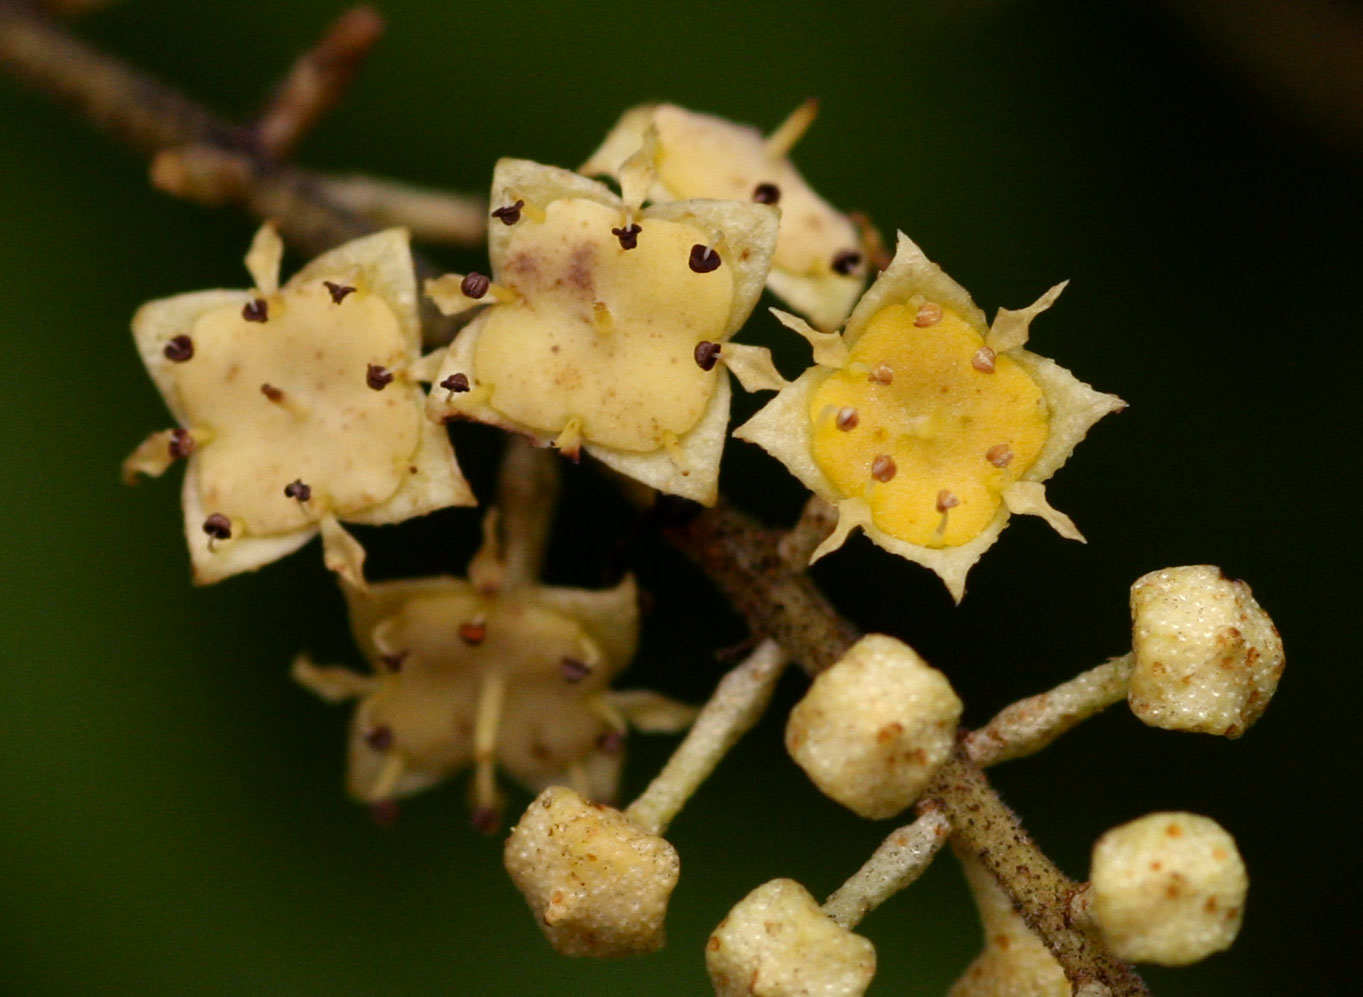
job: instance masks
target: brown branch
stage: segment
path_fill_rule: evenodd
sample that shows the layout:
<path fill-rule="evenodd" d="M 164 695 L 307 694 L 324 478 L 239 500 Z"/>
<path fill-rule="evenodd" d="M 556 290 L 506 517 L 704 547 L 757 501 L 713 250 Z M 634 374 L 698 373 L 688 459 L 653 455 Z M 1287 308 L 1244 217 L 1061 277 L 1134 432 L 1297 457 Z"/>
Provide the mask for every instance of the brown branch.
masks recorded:
<path fill-rule="evenodd" d="M 152 179 L 162 190 L 206 204 L 236 204 L 258 219 L 273 220 L 288 243 L 311 256 L 374 230 L 375 225 L 324 195 L 325 182 L 315 174 L 270 157 L 257 145 L 250 129 L 233 125 L 159 80 L 101 52 L 74 37 L 67 28 L 22 0 L 0 0 L 0 67 L 19 80 L 54 97 L 99 130 L 153 162 Z M 443 317 L 426 298 L 422 298 L 422 317 L 429 344 L 447 343 L 465 320 Z M 420 256 L 414 256 L 419 278 L 444 272 Z"/>
<path fill-rule="evenodd" d="M 367 6 L 357 6 L 343 13 L 313 48 L 298 59 L 274 94 L 255 126 L 256 138 L 263 150 L 272 157 L 285 158 L 314 124 L 340 101 L 367 56 L 384 32 L 385 22 L 377 11 Z"/>
<path fill-rule="evenodd" d="M 80 116 L 154 162 L 158 185 L 201 201 L 237 204 L 261 218 L 272 218 L 290 241 L 307 252 L 319 252 L 375 228 L 369 221 L 336 205 L 324 193 L 314 174 L 279 162 L 256 144 L 250 131 L 229 124 L 161 82 L 95 50 L 21 0 L 0 0 L 0 62 L 12 75 L 72 106 Z M 821 526 L 817 508 L 804 518 L 805 525 L 783 548 L 780 533 L 764 528 L 748 515 L 722 504 L 667 532 L 669 539 L 706 572 L 756 634 L 773 637 L 813 675 L 832 664 L 858 637 L 855 628 L 837 614 L 800 566 L 796 556 L 807 549 Z M 1075 983 L 1102 982 L 1116 995 L 1135 995 L 1147 992 L 1132 970 L 1110 958 L 1097 943 L 1064 922 L 1069 895 L 1076 887 L 1041 853 L 974 764 L 959 754 L 936 779 L 927 796 L 951 818 L 957 839 L 982 858 Z M 422 313 L 432 342 L 448 338 L 451 329 L 434 311 Z M 292 125 L 280 130 L 285 139 L 297 133 Z"/>

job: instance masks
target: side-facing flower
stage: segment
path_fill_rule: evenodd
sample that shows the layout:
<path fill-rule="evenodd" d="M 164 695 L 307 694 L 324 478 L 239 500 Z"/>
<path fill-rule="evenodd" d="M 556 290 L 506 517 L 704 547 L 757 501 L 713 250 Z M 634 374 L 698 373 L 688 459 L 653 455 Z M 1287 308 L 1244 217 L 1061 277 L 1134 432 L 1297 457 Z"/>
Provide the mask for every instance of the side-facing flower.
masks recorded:
<path fill-rule="evenodd" d="M 767 137 L 755 128 L 667 104 L 639 106 L 625 113 L 601 146 L 579 170 L 586 175 L 619 176 L 622 165 L 645 143 L 651 129 L 657 142 L 657 174 L 648 196 L 658 202 L 695 198 L 716 198 L 774 204 L 781 209 L 780 233 L 767 282 L 769 289 L 821 329 L 834 329 L 845 320 L 864 285 L 866 269 L 861 237 L 851 219 L 817 195 L 790 161 L 788 153 L 812 122 L 818 105 L 811 100 L 795 110 L 785 122 Z"/>
<path fill-rule="evenodd" d="M 136 345 L 179 428 L 151 435 L 124 463 L 125 476 L 162 473 L 176 458 L 189 458 L 181 497 L 195 582 L 208 584 L 284 557 L 321 531 L 328 565 L 360 585 L 363 551 L 338 523 L 390 524 L 448 506 L 475 504 L 444 432 L 423 417 L 424 397 L 413 370 L 421 352 L 415 281 L 406 232 L 397 228 L 353 241 L 315 259 L 282 286 L 277 283 L 283 243 L 268 223 L 257 235 L 245 262 L 257 286 L 249 291 L 214 290 L 180 295 L 143 305 L 132 322 Z"/>
<path fill-rule="evenodd" d="M 448 576 L 380 583 L 363 590 L 346 586 L 353 633 L 374 674 L 365 676 L 341 667 L 320 667 L 301 656 L 294 664 L 294 678 L 330 702 L 358 697 L 349 740 L 349 792 L 360 801 L 380 803 L 420 791 L 473 764 L 476 770 L 473 791 L 477 824 L 491 826 L 500 808 L 495 772 L 498 766 L 532 791 L 566 783 L 591 800 L 614 799 L 627 722 L 646 730 L 673 730 L 688 723 L 694 711 L 648 691 L 612 692 L 608 685 L 635 653 L 638 622 L 636 587 L 629 577 L 612 589 L 597 591 L 546 586 L 531 582 L 504 586 L 505 569 L 493 511 L 486 520 L 484 546 L 470 564 L 468 580 Z"/>
<path fill-rule="evenodd" d="M 1059 469 L 1098 418 L 1125 406 L 1119 398 L 1096 391 L 1053 362 L 1024 349 L 1032 319 L 1052 304 L 1065 285 L 1055 286 L 1032 305 L 1017 311 L 1000 309 L 991 327 L 964 289 L 946 275 L 901 232 L 895 258 L 858 303 L 842 335 L 818 333 L 795 317 L 776 313 L 784 323 L 810 340 L 816 363 L 734 433 L 777 456 L 809 489 L 838 507 L 838 528 L 814 553 L 814 560 L 839 547 L 854 528 L 861 527 L 877 545 L 936 571 L 959 602 L 970 567 L 997 538 L 1013 512 L 1040 515 L 1064 537 L 1083 540 L 1071 520 L 1048 505 L 1042 483 Z"/>
<path fill-rule="evenodd" d="M 726 342 L 750 314 L 765 280 L 777 228 L 777 211 L 763 204 L 716 201 L 684 201 L 640 209 L 651 168 L 641 159 L 621 198 L 604 185 L 568 171 L 523 160 L 503 159 L 494 170 L 489 246 L 493 280 L 477 274 L 447 276 L 427 283 L 427 292 L 447 314 L 491 303 L 453 342 L 430 393 L 432 418 L 468 417 L 518 432 L 575 456 L 582 448 L 612 468 L 660 490 L 708 503 L 716 498 L 718 467 L 727 428 L 730 387 L 716 364 L 723 362 L 748 383 L 754 367 L 761 386 L 770 386 L 775 375 L 765 351 Z"/>

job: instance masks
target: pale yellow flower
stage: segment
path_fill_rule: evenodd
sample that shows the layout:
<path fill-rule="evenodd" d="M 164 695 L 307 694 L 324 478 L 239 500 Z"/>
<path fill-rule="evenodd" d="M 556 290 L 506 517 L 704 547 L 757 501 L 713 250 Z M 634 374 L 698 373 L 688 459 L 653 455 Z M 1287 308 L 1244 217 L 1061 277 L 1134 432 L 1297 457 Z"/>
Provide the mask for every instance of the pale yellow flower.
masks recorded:
<path fill-rule="evenodd" d="M 1125 406 L 1120 399 L 1094 390 L 1054 363 L 1024 349 L 1032 319 L 1051 305 L 1065 285 L 1058 285 L 1022 311 L 1000 310 L 991 327 L 967 293 L 901 233 L 894 260 L 861 299 L 841 334 L 819 333 L 792 316 L 776 313 L 786 324 L 811 340 L 816 364 L 787 386 L 734 435 L 763 446 L 815 493 L 837 506 L 840 520 L 833 534 L 814 552 L 815 559 L 839 547 L 858 526 L 878 545 L 936 571 L 957 600 L 963 596 L 967 572 L 999 535 L 1013 512 L 1040 515 L 1066 538 L 1083 539 L 1071 521 L 1048 504 L 1043 484 L 1063 463 L 1096 420 Z"/>
<path fill-rule="evenodd" d="M 776 235 L 777 211 L 765 205 L 722 201 L 686 201 L 640 208 L 652 166 L 641 157 L 629 173 L 623 199 L 601 184 L 568 171 L 521 160 L 502 159 L 494 171 L 489 242 L 492 275 L 451 275 L 427 283 L 427 291 L 447 314 L 491 303 L 453 342 L 430 393 L 430 415 L 436 419 L 467 417 L 518 432 L 575 456 L 582 449 L 621 473 L 661 490 L 710 504 L 716 497 L 719 462 L 727 430 L 730 386 L 717 364 L 727 366 L 747 384 L 771 386 L 779 382 L 765 350 L 728 343 L 760 296 Z"/>
<path fill-rule="evenodd" d="M 284 557 L 321 531 L 328 565 L 360 585 L 363 550 L 338 523 L 390 524 L 452 505 L 473 505 L 475 500 L 456 463 L 445 432 L 424 418 L 424 395 L 411 369 L 419 359 L 420 339 L 415 282 L 406 231 L 395 229 L 352 241 L 312 261 L 281 287 L 277 280 L 283 245 L 269 224 L 259 231 L 246 262 L 257 287 L 248 291 L 215 290 L 181 295 L 143 305 L 132 322 L 138 350 L 180 428 L 154 434 L 124 463 L 125 476 L 159 475 L 177 458 L 188 457 L 181 501 L 195 582 L 206 584 Z"/>
<path fill-rule="evenodd" d="M 798 108 L 772 134 L 764 136 L 758 129 L 668 104 L 646 105 L 629 110 L 579 171 L 586 175 L 620 176 L 622 165 L 648 141 L 656 142 L 656 177 L 647 194 L 655 203 L 696 197 L 747 200 L 778 205 L 781 212 L 780 232 L 767 283 L 771 291 L 820 329 L 834 329 L 844 321 L 864 286 L 866 268 L 861 236 L 850 218 L 830 205 L 811 188 L 791 162 L 787 154 L 813 120 L 817 105 L 812 100 Z"/>

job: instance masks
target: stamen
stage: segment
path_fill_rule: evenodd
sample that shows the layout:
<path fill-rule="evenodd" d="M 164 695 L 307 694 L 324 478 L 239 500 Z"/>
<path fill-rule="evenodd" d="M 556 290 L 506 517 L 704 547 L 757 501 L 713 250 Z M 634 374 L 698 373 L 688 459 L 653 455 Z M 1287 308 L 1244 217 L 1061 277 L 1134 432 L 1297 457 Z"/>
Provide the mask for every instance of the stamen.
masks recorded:
<path fill-rule="evenodd" d="M 202 526 L 203 531 L 213 540 L 225 541 L 232 537 L 231 521 L 226 515 L 219 513 L 213 513 L 207 517 Z"/>
<path fill-rule="evenodd" d="M 371 363 L 367 365 L 366 382 L 369 387 L 376 391 L 382 391 L 394 378 L 393 373 L 383 366 Z"/>
<path fill-rule="evenodd" d="M 284 397 L 284 392 L 280 389 L 268 383 L 263 383 L 260 389 L 267 399 L 272 402 L 277 404 L 282 402 Z"/>
<path fill-rule="evenodd" d="M 476 272 L 470 272 L 462 280 L 460 286 L 461 293 L 468 298 L 476 300 L 483 298 L 486 294 L 491 284 L 490 278 L 483 274 Z"/>
<path fill-rule="evenodd" d="M 611 233 L 617 237 L 623 250 L 631 250 L 637 248 L 638 236 L 641 231 L 641 226 L 637 224 L 630 224 L 621 228 L 612 228 Z"/>
<path fill-rule="evenodd" d="M 868 375 L 868 381 L 874 383 L 885 385 L 890 385 L 893 380 L 893 369 L 887 364 L 881 363 L 872 369 Z"/>
<path fill-rule="evenodd" d="M 439 387 L 445 388 L 450 394 L 468 392 L 470 389 L 470 383 L 467 375 L 461 372 L 457 372 L 450 375 L 439 383 Z"/>
<path fill-rule="evenodd" d="M 596 745 L 604 754 L 617 754 L 622 750 L 625 739 L 625 731 L 618 729 L 611 729 L 601 734 L 596 741 Z"/>
<path fill-rule="evenodd" d="M 775 205 L 779 202 L 781 193 L 779 188 L 776 184 L 769 182 L 761 182 L 755 188 L 752 197 L 755 202 L 760 203 Z"/>
<path fill-rule="evenodd" d="M 929 327 L 940 321 L 942 314 L 942 308 L 934 302 L 928 302 L 919 307 L 914 320 L 914 326 L 921 328 Z"/>
<path fill-rule="evenodd" d="M 460 639 L 469 646 L 479 646 L 485 641 L 487 633 L 487 626 L 485 621 L 480 619 L 466 622 L 460 625 L 458 632 Z"/>
<path fill-rule="evenodd" d="M 356 287 L 323 280 L 323 283 L 329 293 L 334 304 L 338 305 L 349 295 L 356 291 Z"/>
<path fill-rule="evenodd" d="M 851 275 L 861 263 L 862 257 L 860 252 L 853 250 L 842 250 L 835 255 L 831 263 L 831 268 L 840 275 Z"/>
<path fill-rule="evenodd" d="M 471 825 L 478 832 L 485 835 L 495 834 L 500 828 L 500 815 L 494 807 L 480 806 L 474 809 L 471 816 Z"/>
<path fill-rule="evenodd" d="M 401 671 L 404 662 L 410 652 L 407 650 L 397 652 L 382 654 L 379 657 L 380 662 L 389 673 L 396 673 Z"/>
<path fill-rule="evenodd" d="M 985 459 L 994 466 L 1000 468 L 1006 467 L 1012 460 L 1014 455 L 1008 444 L 1004 443 L 991 447 L 985 454 Z"/>
<path fill-rule="evenodd" d="M 842 407 L 837 413 L 835 419 L 836 428 L 843 431 L 849 431 L 855 428 L 859 422 L 859 416 L 856 410 L 851 407 Z"/>
<path fill-rule="evenodd" d="M 995 374 L 995 351 L 986 345 L 979 348 L 972 357 L 971 366 L 980 373 Z"/>
<path fill-rule="evenodd" d="M 714 368 L 721 354 L 721 347 L 718 343 L 703 340 L 696 345 L 693 355 L 696 363 L 703 370 L 708 372 Z"/>
<path fill-rule="evenodd" d="M 691 270 L 700 274 L 710 273 L 719 268 L 722 262 L 720 256 L 713 248 L 700 244 L 694 244 L 690 252 L 689 265 Z"/>
<path fill-rule="evenodd" d="M 497 208 L 491 212 L 491 216 L 498 219 L 508 226 L 514 225 L 520 220 L 522 211 L 525 205 L 523 200 L 517 199 L 514 204 Z"/>
<path fill-rule="evenodd" d="M 177 428 L 171 431 L 168 447 L 169 456 L 174 459 L 179 459 L 187 457 L 194 452 L 196 445 L 194 438 L 188 430 L 181 428 Z"/>
<path fill-rule="evenodd" d="M 264 323 L 268 321 L 268 304 L 264 299 L 258 298 L 249 302 L 243 307 L 242 314 L 243 319 L 250 322 Z"/>
<path fill-rule="evenodd" d="M 575 658 L 564 656 L 560 662 L 560 668 L 565 680 L 570 683 L 578 683 L 591 674 L 593 669 L 587 663 Z"/>
<path fill-rule="evenodd" d="M 283 491 L 285 496 L 296 500 L 301 503 L 307 502 L 311 499 L 312 490 L 310 486 L 301 481 L 301 479 L 297 479 L 285 486 Z"/>
<path fill-rule="evenodd" d="M 938 512 L 945 513 L 950 509 L 960 505 L 960 500 L 949 490 L 943 489 L 938 492 L 936 499 L 936 508 Z"/>
<path fill-rule="evenodd" d="M 180 363 L 190 360 L 194 354 L 194 345 L 189 335 L 177 335 L 167 342 L 163 351 L 164 356 L 173 362 Z"/>
<path fill-rule="evenodd" d="M 881 454 L 874 458 L 871 469 L 871 476 L 882 483 L 887 483 L 894 478 L 897 472 L 897 466 L 891 455 Z"/>
<path fill-rule="evenodd" d="M 373 728 L 364 734 L 364 740 L 374 751 L 386 752 L 393 746 L 394 736 L 391 727 L 384 725 Z"/>

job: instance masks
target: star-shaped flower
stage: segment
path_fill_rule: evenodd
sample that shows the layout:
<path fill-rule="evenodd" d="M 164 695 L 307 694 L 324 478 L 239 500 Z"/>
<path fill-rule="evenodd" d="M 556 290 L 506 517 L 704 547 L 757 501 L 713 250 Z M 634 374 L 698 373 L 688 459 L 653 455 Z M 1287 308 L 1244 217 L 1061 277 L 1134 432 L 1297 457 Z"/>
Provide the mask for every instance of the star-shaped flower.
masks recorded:
<path fill-rule="evenodd" d="M 834 329 L 845 320 L 864 285 L 865 266 L 862 239 L 853 221 L 816 194 L 789 160 L 788 153 L 814 119 L 818 104 L 811 100 L 799 108 L 768 137 L 755 128 L 667 104 L 641 106 L 626 112 L 601 146 L 578 171 L 586 175 L 619 176 L 622 164 L 641 147 L 652 130 L 657 144 L 657 176 L 648 193 L 655 203 L 691 198 L 716 198 L 774 204 L 781 209 L 780 233 L 767 282 L 769 289 L 821 329 Z"/>
<path fill-rule="evenodd" d="M 901 233 L 894 260 L 861 299 L 842 334 L 820 334 L 792 316 L 777 313 L 784 323 L 810 340 L 816 362 L 734 434 L 764 447 L 813 491 L 839 508 L 838 528 L 814 553 L 814 559 L 841 546 L 852 529 L 860 526 L 877 545 L 935 570 L 958 601 L 963 596 L 967 571 L 995 541 L 1013 512 L 1039 515 L 1065 537 L 1083 540 L 1072 522 L 1048 504 L 1043 485 L 1101 416 L 1125 407 L 1121 399 L 1094 390 L 1054 363 L 1024 349 L 1032 319 L 1051 305 L 1065 285 L 1058 285 L 1022 311 L 1000 309 L 991 327 L 966 292 Z"/>
<path fill-rule="evenodd" d="M 294 664 L 294 678 L 330 702 L 358 697 L 349 740 L 349 793 L 363 802 L 381 803 L 428 788 L 464 768 L 474 766 L 475 823 L 492 826 L 501 805 L 494 772 L 498 766 L 531 791 L 566 783 L 591 800 L 612 800 L 615 795 L 627 722 L 646 730 L 675 730 L 689 722 L 694 710 L 647 691 L 612 692 L 608 685 L 634 655 L 638 628 L 637 593 L 631 577 L 611 589 L 598 591 L 508 582 L 493 511 L 485 522 L 485 544 L 470 564 L 468 580 L 448 576 L 378 583 L 362 591 L 346 585 L 353 634 L 374 672 L 367 677 L 341 667 L 318 667 L 302 656 Z"/>
<path fill-rule="evenodd" d="M 722 361 L 750 386 L 775 386 L 767 351 L 728 343 L 760 296 L 776 235 L 778 213 L 768 205 L 720 201 L 682 201 L 640 209 L 651 178 L 651 161 L 641 156 L 624 172 L 624 196 L 572 172 L 521 160 L 501 159 L 494 172 L 489 243 L 492 275 L 450 275 L 427 283 L 427 291 L 447 314 L 491 303 L 453 342 L 430 394 L 432 418 L 468 417 L 519 432 L 575 456 L 581 448 L 616 470 L 660 490 L 711 504 L 716 496 L 718 467 L 727 428 L 730 387 L 716 365 Z"/>
<path fill-rule="evenodd" d="M 211 583 L 284 557 L 321 531 L 328 565 L 360 584 L 363 550 L 338 523 L 390 524 L 448 506 L 474 504 L 474 498 L 458 467 L 445 432 L 424 418 L 424 394 L 415 379 L 421 344 L 415 282 L 406 231 L 395 229 L 352 241 L 313 260 L 282 287 L 277 283 L 283 243 L 268 224 L 257 235 L 245 262 L 257 286 L 249 291 L 214 290 L 180 295 L 143 305 L 132 322 L 136 346 L 180 428 L 151 435 L 124 463 L 125 477 L 161 474 L 176 458 L 189 458 L 181 497 L 195 582 Z"/>

